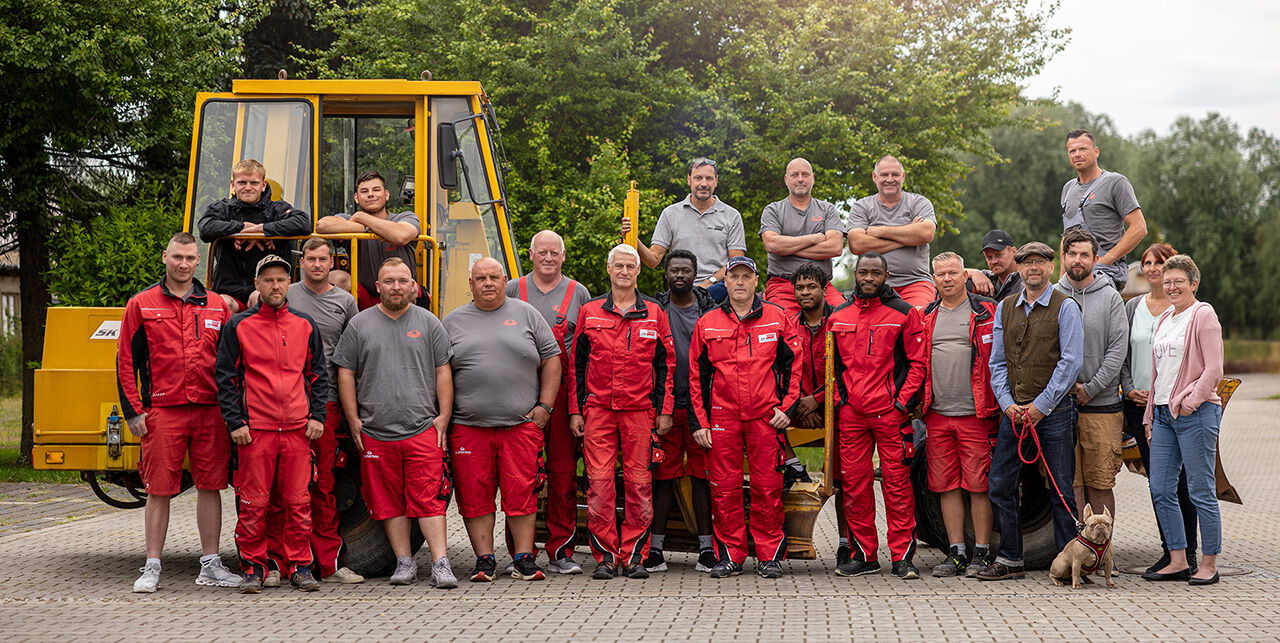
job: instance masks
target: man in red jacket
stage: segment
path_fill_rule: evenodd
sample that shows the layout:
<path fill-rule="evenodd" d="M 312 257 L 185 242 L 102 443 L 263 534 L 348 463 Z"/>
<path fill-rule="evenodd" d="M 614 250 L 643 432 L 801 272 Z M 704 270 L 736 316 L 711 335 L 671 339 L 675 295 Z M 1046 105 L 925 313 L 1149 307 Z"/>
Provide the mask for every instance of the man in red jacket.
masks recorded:
<path fill-rule="evenodd" d="M 995 320 L 996 301 L 965 291 L 966 272 L 961 255 L 945 251 L 932 260 L 934 281 L 941 298 L 924 308 L 924 326 L 928 377 L 925 381 L 921 408 L 927 411 L 928 442 L 927 457 L 929 490 L 940 494 L 941 508 L 950 546 L 946 559 L 932 570 L 935 577 L 966 575 L 972 577 L 996 558 L 991 548 L 992 510 L 987 491 L 992 447 L 1001 412 L 991 389 L 989 364 Z M 972 559 L 967 555 L 964 528 L 965 510 L 962 490 L 969 492 L 975 547 Z"/>
<path fill-rule="evenodd" d="M 640 294 L 634 285 L 640 269 L 640 258 L 634 247 L 621 243 L 608 252 L 607 267 L 612 290 L 580 307 L 568 376 L 570 428 L 574 435 L 583 437 L 588 490 L 588 521 L 589 541 L 598 565 L 591 577 L 603 580 L 617 576 L 619 563 L 624 565 L 623 573 L 631 578 L 648 578 L 643 562 L 648 555 L 650 527 L 653 519 L 651 466 L 657 430 L 670 430 L 674 405 L 673 384 L 675 353 L 667 316 L 659 303 Z M 615 469 L 621 453 L 625 498 L 625 511 L 620 531 L 616 521 Z"/>
<path fill-rule="evenodd" d="M 780 579 L 786 550 L 783 534 L 782 476 L 785 429 L 791 424 L 787 413 L 799 399 L 802 360 L 796 318 L 777 305 L 765 301 L 755 292 L 759 280 L 755 262 L 746 256 L 730 258 L 726 270 L 727 302 L 708 312 L 696 324 L 689 355 L 690 395 L 698 424 L 693 439 L 711 450 L 707 465 L 712 494 L 713 526 L 719 558 L 710 575 L 718 579 L 740 574 L 747 556 L 747 532 L 743 502 L 743 453 L 750 465 L 751 515 L 750 527 L 759 573 L 763 578 Z"/>
<path fill-rule="evenodd" d="M 193 275 L 201 257 L 195 238 L 187 231 L 174 234 L 162 256 L 166 277 L 130 298 L 126 306 L 119 333 L 117 367 L 121 411 L 132 433 L 142 441 L 139 469 L 147 494 L 145 517 L 146 561 L 132 591 L 148 594 L 158 589 L 162 554 L 169 521 L 171 497 L 180 492 L 184 458 L 188 458 L 197 493 L 196 517 L 203 555 L 197 585 L 236 587 L 242 579 L 224 567 L 218 554 L 221 528 L 221 490 L 227 488 L 230 445 L 218 413 L 217 394 L 213 373 L 218 338 L 230 314 L 222 298 L 206 288 Z"/>
<path fill-rule="evenodd" d="M 887 539 L 893 563 L 892 572 L 903 580 L 920 577 L 912 561 L 915 548 L 914 502 L 910 480 L 910 461 L 913 454 L 913 431 L 907 415 L 926 377 L 927 349 L 919 311 L 885 285 L 888 275 L 884 258 L 875 252 L 861 254 L 856 266 L 854 298 L 833 313 L 828 324 L 835 338 L 836 397 L 838 405 L 839 455 L 845 495 L 842 508 L 848 521 L 854 557 L 849 563 L 837 567 L 836 575 L 849 576 L 880 572 L 874 509 L 872 447 L 878 451 L 888 530 Z"/>
<path fill-rule="evenodd" d="M 274 489 L 283 507 L 284 534 L 280 542 L 291 584 L 302 591 L 316 591 L 320 588 L 310 569 L 312 558 L 309 538 L 312 531 L 309 487 L 312 471 L 310 441 L 323 436 L 329 387 L 326 373 L 322 336 L 309 316 L 289 310 L 286 301 L 290 264 L 278 256 L 269 254 L 257 264 L 255 282 L 259 303 L 232 318 L 220 338 L 216 368 L 218 398 L 224 420 L 238 451 L 236 475 L 238 521 L 235 534 L 245 578 L 240 587 L 241 593 L 260 593 L 268 564 L 267 514 Z"/>

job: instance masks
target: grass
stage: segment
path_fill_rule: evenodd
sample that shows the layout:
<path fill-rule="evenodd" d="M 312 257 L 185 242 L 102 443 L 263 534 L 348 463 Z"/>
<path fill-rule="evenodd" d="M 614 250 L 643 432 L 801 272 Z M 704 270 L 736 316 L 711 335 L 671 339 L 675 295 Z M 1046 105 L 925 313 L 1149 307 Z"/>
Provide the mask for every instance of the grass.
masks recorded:
<path fill-rule="evenodd" d="M 26 482 L 76 484 L 80 482 L 79 471 L 56 471 L 34 470 L 28 465 L 18 465 L 21 430 L 21 396 L 0 398 L 0 482 Z"/>
<path fill-rule="evenodd" d="M 0 447 L 16 446 L 20 445 L 21 411 L 21 396 L 0 398 Z"/>

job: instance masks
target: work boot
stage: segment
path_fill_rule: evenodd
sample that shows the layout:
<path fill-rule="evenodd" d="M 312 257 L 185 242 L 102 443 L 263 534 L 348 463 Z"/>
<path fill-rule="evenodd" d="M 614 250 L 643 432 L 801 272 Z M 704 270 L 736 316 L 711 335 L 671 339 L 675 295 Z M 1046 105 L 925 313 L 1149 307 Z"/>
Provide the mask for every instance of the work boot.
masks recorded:
<path fill-rule="evenodd" d="M 969 562 L 967 557 L 959 552 L 958 548 L 952 547 L 943 562 L 933 568 L 932 573 L 933 577 L 947 577 L 963 575 L 967 568 Z"/>
<path fill-rule="evenodd" d="M 970 561 L 965 574 L 969 578 L 976 578 L 978 573 L 995 562 L 995 553 L 990 547 L 979 547 L 975 549 L 973 557 Z"/>

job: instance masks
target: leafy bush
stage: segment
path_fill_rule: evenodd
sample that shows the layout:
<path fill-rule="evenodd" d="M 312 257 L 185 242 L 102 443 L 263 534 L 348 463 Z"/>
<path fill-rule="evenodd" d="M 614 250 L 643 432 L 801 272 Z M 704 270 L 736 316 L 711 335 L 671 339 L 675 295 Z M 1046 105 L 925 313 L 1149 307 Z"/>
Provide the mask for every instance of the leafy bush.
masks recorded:
<path fill-rule="evenodd" d="M 78 306 L 123 306 L 131 295 L 164 276 L 160 257 L 169 239 L 181 227 L 182 195 L 180 190 L 154 184 L 140 188 L 131 203 L 111 207 L 105 215 L 93 218 L 86 224 L 76 223 L 66 226 L 52 241 L 52 267 L 47 275 L 51 291 L 60 304 Z"/>
<path fill-rule="evenodd" d="M 17 318 L 12 318 L 8 328 L 0 328 L 0 397 L 7 397 L 20 394 L 22 386 L 22 340 Z"/>

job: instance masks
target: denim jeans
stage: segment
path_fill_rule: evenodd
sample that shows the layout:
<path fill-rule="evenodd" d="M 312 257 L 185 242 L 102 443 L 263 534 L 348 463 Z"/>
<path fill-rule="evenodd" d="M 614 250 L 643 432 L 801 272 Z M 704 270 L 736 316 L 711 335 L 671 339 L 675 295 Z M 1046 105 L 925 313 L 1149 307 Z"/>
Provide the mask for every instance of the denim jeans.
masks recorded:
<path fill-rule="evenodd" d="M 1166 405 L 1155 406 L 1152 425 L 1150 483 L 1155 511 L 1165 540 L 1170 550 L 1186 549 L 1187 541 L 1181 526 L 1181 514 L 1177 497 L 1178 472 L 1185 467 L 1189 495 L 1198 515 L 1201 534 L 1201 552 L 1205 555 L 1218 555 L 1221 551 L 1221 523 L 1215 476 L 1217 441 L 1220 427 L 1221 405 L 1204 402 L 1191 414 L 1174 418 Z"/>
<path fill-rule="evenodd" d="M 1012 421 L 1006 415 L 1001 418 L 997 441 L 989 475 L 989 493 L 996 525 L 1001 535 L 996 561 L 1009 565 L 1021 565 L 1023 561 L 1023 549 L 1019 484 L 1023 467 L 1018 450 L 1018 438 L 1014 435 Z M 1068 506 L 1075 507 L 1073 494 L 1076 411 L 1072 400 L 1068 397 L 1036 426 L 1048 470 L 1057 482 Z M 1077 535 L 1075 521 L 1053 489 L 1052 483 L 1048 483 L 1054 523 L 1055 541 L 1059 550 Z M 1022 446 L 1022 455 L 1028 460 L 1036 454 L 1034 442 L 1029 435 Z"/>
<path fill-rule="evenodd" d="M 1194 560 L 1197 550 L 1198 523 L 1195 506 L 1191 502 L 1187 487 L 1185 469 L 1179 474 L 1177 497 L 1182 517 L 1181 521 L 1186 539 L 1188 558 Z M 1126 422 L 1126 431 L 1137 441 L 1143 465 L 1149 476 L 1151 471 L 1150 448 L 1143 422 L 1146 407 L 1126 399 L 1123 403 L 1123 410 Z M 1167 552 L 1169 548 L 1161 530 L 1162 550 Z"/>

